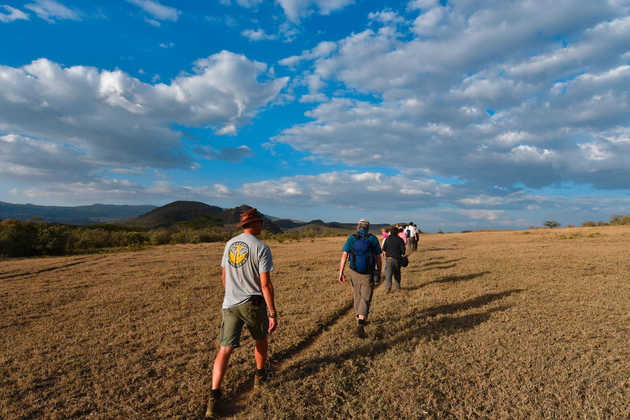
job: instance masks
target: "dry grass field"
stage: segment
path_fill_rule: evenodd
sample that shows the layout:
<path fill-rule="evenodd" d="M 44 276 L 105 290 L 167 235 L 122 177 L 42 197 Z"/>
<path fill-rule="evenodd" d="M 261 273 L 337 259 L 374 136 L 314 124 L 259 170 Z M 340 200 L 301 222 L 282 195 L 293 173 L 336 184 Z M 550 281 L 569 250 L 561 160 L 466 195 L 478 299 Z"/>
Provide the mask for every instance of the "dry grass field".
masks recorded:
<path fill-rule="evenodd" d="M 410 266 L 403 271 L 403 291 L 387 295 L 382 285 L 375 290 L 367 340 L 355 339 L 350 286 L 335 282 L 343 238 L 328 238 L 288 243 L 270 243 L 276 266 L 273 276 L 281 325 L 271 341 L 270 380 L 263 389 L 253 389 L 253 344 L 248 332 L 232 359 L 223 390 L 229 401 L 222 412 L 229 418 L 630 418 L 630 227 L 603 227 L 517 232 L 483 232 L 423 236 L 419 251 L 410 257 Z M 222 293 L 219 262 L 223 244 L 161 246 L 136 252 L 84 256 L 0 261 L 0 418 L 197 418 L 203 415 L 210 384 L 210 369 L 216 352 Z"/>

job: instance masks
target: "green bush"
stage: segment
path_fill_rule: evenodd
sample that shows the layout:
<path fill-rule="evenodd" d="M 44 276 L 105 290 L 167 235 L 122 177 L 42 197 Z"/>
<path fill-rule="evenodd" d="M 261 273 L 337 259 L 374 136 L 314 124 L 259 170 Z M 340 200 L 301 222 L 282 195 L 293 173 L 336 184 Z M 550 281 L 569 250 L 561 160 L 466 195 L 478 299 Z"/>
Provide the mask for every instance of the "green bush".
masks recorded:
<path fill-rule="evenodd" d="M 124 247 L 139 248 L 147 244 L 156 245 L 175 243 L 224 242 L 241 232 L 228 230 L 207 223 L 201 227 L 193 227 L 189 224 L 179 224 L 169 228 L 141 231 L 114 225 L 100 225 L 84 227 L 54 224 L 38 221 L 21 221 L 13 219 L 0 221 L 0 257 L 20 257 L 40 255 L 63 255 L 93 251 L 104 248 Z M 315 227 L 276 234 L 266 231 L 261 232 L 261 240 L 276 240 L 281 243 L 285 241 L 294 241 L 326 236 L 340 236 L 340 230 Z"/>
<path fill-rule="evenodd" d="M 60 225 L 51 225 L 40 223 L 39 226 L 38 237 L 36 245 L 37 253 L 39 255 L 62 255 L 68 253 L 68 241 L 70 234 L 68 227 Z"/>
<path fill-rule="evenodd" d="M 630 223 L 630 215 L 613 215 L 610 220 L 610 225 L 629 225 Z"/>
<path fill-rule="evenodd" d="M 593 221 L 584 221 L 586 222 L 582 222 L 581 226 L 584 227 L 594 227 L 598 225 Z"/>
<path fill-rule="evenodd" d="M 10 257 L 15 257 L 36 255 L 37 251 L 38 228 L 36 222 L 23 222 L 13 219 L 8 219 L 0 222 L 0 255 Z"/>
<path fill-rule="evenodd" d="M 166 229 L 160 229 L 149 232 L 149 240 L 152 245 L 161 245 L 170 243 L 171 239 L 171 232 Z"/>

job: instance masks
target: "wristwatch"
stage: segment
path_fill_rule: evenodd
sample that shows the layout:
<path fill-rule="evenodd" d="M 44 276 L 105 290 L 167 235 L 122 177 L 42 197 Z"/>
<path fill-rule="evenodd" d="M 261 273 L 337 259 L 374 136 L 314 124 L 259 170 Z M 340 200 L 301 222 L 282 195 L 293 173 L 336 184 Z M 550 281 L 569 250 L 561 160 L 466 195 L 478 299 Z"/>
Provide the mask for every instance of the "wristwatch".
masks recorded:
<path fill-rule="evenodd" d="M 269 313 L 268 316 L 270 318 L 275 318 L 277 317 L 277 313 L 273 312 L 275 313 Z"/>

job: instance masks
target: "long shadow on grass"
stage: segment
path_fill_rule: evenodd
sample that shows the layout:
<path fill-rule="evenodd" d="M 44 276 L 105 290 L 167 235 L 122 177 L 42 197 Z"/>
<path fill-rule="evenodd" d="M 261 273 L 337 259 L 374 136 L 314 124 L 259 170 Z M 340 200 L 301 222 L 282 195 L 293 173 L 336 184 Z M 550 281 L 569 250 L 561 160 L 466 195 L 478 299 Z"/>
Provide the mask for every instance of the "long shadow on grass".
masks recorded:
<path fill-rule="evenodd" d="M 489 271 L 483 271 L 483 272 L 467 274 L 468 275 L 456 275 L 448 276 L 415 286 L 407 287 L 404 289 L 411 291 L 423 288 L 433 284 L 456 283 L 456 282 L 472 280 L 490 273 Z"/>
<path fill-rule="evenodd" d="M 318 322 L 317 328 L 308 333 L 303 339 L 285 349 L 274 353 L 271 357 L 271 361 L 273 364 L 280 363 L 289 358 L 297 354 L 308 347 L 321 335 L 341 318 L 347 314 L 353 307 L 353 302 L 350 302 L 345 305 L 334 312 L 324 319 Z"/>
<path fill-rule="evenodd" d="M 283 371 L 280 376 L 285 380 L 299 380 L 318 371 L 324 366 L 359 357 L 374 357 L 395 346 L 416 340 L 422 337 L 437 338 L 467 331 L 489 320 L 493 313 L 507 310 L 510 306 L 506 305 L 489 309 L 484 312 L 456 317 L 446 317 L 436 320 L 429 318 L 439 314 L 448 315 L 465 310 L 481 307 L 516 293 L 520 293 L 524 289 L 512 289 L 504 292 L 484 295 L 462 302 L 414 311 L 393 319 L 388 319 L 386 324 L 381 325 L 384 330 L 389 325 L 394 325 L 391 331 L 384 331 L 385 334 L 392 338 L 367 343 L 342 353 L 301 361 Z M 403 327 L 399 326 L 398 321 L 403 321 Z"/>
<path fill-rule="evenodd" d="M 282 350 L 272 353 L 269 361 L 272 366 L 276 366 L 286 360 L 296 355 L 313 344 L 316 339 L 323 334 L 326 330 L 337 322 L 341 318 L 353 309 L 353 302 L 351 301 L 318 322 L 316 328 L 311 331 L 300 341 Z M 244 401 L 242 398 L 237 397 L 229 403 L 226 403 L 222 409 L 222 415 L 227 416 L 235 416 L 243 409 Z M 253 388 L 253 378 L 251 377 L 237 384 L 233 395 L 240 396 L 245 393 L 251 392 Z"/>
<path fill-rule="evenodd" d="M 54 271 L 60 269 L 66 268 L 88 262 L 88 257 L 80 260 L 77 259 L 70 263 L 62 265 L 50 267 L 43 269 L 27 272 L 17 273 L 8 275 L 0 276 L 0 280 L 10 279 L 19 277 L 23 277 L 40 274 L 46 272 Z"/>
<path fill-rule="evenodd" d="M 424 264 L 423 267 L 427 267 L 431 266 L 440 265 L 451 264 L 459 261 L 465 259 L 465 257 L 461 257 L 463 258 L 459 258 L 443 261 L 431 261 Z"/>
<path fill-rule="evenodd" d="M 447 265 L 442 265 L 438 266 L 438 265 L 422 269 L 423 270 L 418 270 L 423 272 L 435 270 L 439 270 L 453 268 L 458 264 L 454 263 L 453 264 Z"/>

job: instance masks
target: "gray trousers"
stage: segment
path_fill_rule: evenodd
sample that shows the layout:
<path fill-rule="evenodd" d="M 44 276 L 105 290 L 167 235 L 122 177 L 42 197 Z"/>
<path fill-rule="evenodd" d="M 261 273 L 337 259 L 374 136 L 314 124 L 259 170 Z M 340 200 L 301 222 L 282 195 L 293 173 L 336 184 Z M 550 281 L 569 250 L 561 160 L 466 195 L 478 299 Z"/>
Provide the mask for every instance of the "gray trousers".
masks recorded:
<path fill-rule="evenodd" d="M 399 259 L 391 257 L 387 257 L 386 260 L 385 272 L 386 276 L 386 289 L 390 291 L 392 284 L 392 276 L 394 277 L 395 283 L 395 288 L 400 290 L 401 284 L 400 286 L 401 280 L 401 269 Z"/>
<path fill-rule="evenodd" d="M 373 289 L 371 281 L 371 274 L 363 274 L 350 270 L 352 286 L 353 286 L 354 302 L 354 309 L 356 314 L 365 316 L 367 318 L 368 315 L 373 293 Z"/>

